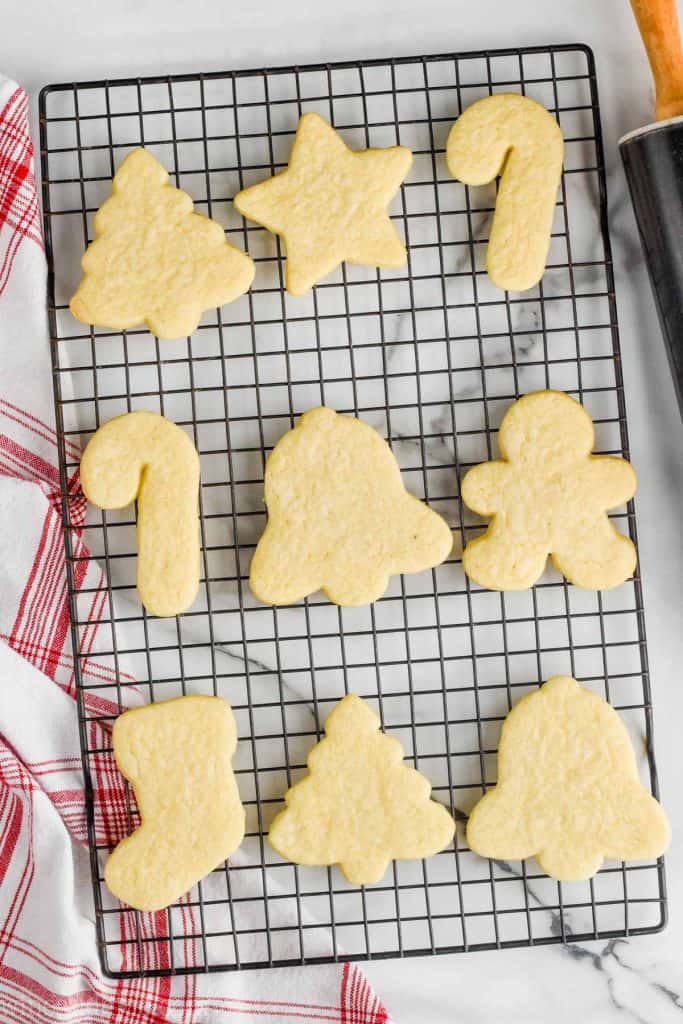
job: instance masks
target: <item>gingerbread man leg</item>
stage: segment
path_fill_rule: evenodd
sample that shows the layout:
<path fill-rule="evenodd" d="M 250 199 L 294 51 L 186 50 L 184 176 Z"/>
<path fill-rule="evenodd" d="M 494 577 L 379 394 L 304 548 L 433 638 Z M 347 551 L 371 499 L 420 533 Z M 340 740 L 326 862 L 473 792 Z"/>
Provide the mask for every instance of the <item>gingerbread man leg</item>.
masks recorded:
<path fill-rule="evenodd" d="M 463 567 L 466 575 L 482 586 L 492 590 L 506 591 L 523 590 L 533 586 L 544 570 L 549 552 L 545 543 L 535 543 L 526 535 L 517 537 L 495 518 L 487 533 L 468 544 L 463 555 Z"/>
<path fill-rule="evenodd" d="M 619 533 L 605 514 L 601 513 L 577 523 L 562 545 L 552 552 L 552 559 L 557 568 L 569 581 L 582 588 L 598 590 L 605 590 L 619 585 L 632 575 L 636 564 L 636 552 L 633 544 L 629 538 Z"/>

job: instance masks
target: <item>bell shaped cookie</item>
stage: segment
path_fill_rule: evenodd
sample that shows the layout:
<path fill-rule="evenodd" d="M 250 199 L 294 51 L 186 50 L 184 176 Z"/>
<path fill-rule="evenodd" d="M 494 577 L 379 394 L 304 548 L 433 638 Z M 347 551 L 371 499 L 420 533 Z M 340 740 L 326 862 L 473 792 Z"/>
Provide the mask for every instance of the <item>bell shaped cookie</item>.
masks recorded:
<path fill-rule="evenodd" d="M 255 596 L 266 604 L 291 604 L 321 589 L 333 603 L 348 606 L 364 605 L 375 601 L 385 592 L 392 574 L 418 572 L 445 561 L 453 545 L 449 525 L 423 502 L 406 492 L 395 457 L 379 434 L 360 420 L 321 407 L 305 413 L 294 428 L 280 440 L 266 462 L 265 497 L 269 520 L 251 562 L 250 585 Z"/>
<path fill-rule="evenodd" d="M 302 295 L 343 261 L 392 268 L 406 264 L 406 249 L 386 210 L 409 170 L 412 160 L 411 150 L 401 146 L 353 151 L 348 148 L 338 133 L 318 113 L 308 112 L 300 118 L 287 169 L 238 193 L 233 202 L 243 216 L 262 225 L 283 239 L 286 251 L 286 287 L 292 295 Z"/>
<path fill-rule="evenodd" d="M 456 828 L 452 817 L 442 805 L 430 799 L 430 784 L 424 776 L 403 761 L 403 749 L 396 739 L 380 732 L 378 717 L 368 704 L 356 695 L 349 694 L 334 708 L 325 725 L 325 736 L 311 751 L 308 757 L 309 774 L 285 793 L 286 808 L 275 818 L 269 833 L 269 842 L 283 857 L 302 865 L 339 865 L 348 881 L 359 886 L 380 881 L 392 859 L 424 858 L 439 852 L 451 842 Z"/>
<path fill-rule="evenodd" d="M 81 322 L 123 331 L 144 323 L 160 338 L 178 338 L 194 332 L 204 311 L 231 302 L 249 289 L 254 275 L 253 260 L 228 242 L 220 224 L 193 211 L 193 201 L 187 193 L 171 186 L 165 169 L 145 148 L 133 150 L 120 165 L 113 180 L 112 193 L 94 217 L 95 239 L 88 247 L 82 261 L 84 276 L 70 303 L 71 312 Z"/>
<path fill-rule="evenodd" d="M 154 911 L 171 905 L 236 850 L 245 835 L 245 816 L 230 762 L 236 747 L 236 726 L 230 705 L 221 698 L 197 695 L 177 698 L 130 710 L 118 717 L 113 730 L 114 754 L 118 768 L 133 787 L 141 819 L 140 827 L 118 844 L 105 865 L 105 881 L 111 892 L 123 902 L 139 910 Z"/>
<path fill-rule="evenodd" d="M 624 861 L 659 858 L 671 838 L 668 823 L 661 806 L 639 781 L 635 755 L 626 729 L 615 710 L 602 698 L 579 685 L 572 677 L 555 677 L 520 701 L 508 715 L 503 726 L 498 755 L 498 783 L 474 807 L 467 826 L 467 843 L 477 854 L 494 859 L 521 860 L 535 856 L 544 872 L 561 882 L 589 879 L 607 858 Z"/>
<path fill-rule="evenodd" d="M 523 396 L 506 411 L 499 432 L 499 445 L 503 459 L 478 465 L 465 474 L 461 488 L 462 501 L 476 514 L 494 517 L 484 535 L 468 543 L 462 556 L 465 573 L 482 586 L 496 591 L 529 589 L 543 573 L 549 554 L 558 570 L 577 586 L 601 591 L 621 584 L 632 574 L 637 560 L 633 542 L 614 527 L 606 511 L 624 504 L 634 495 L 637 480 L 632 466 L 621 457 L 590 454 L 594 445 L 594 429 L 589 415 L 577 401 L 562 392 L 542 391 Z"/>

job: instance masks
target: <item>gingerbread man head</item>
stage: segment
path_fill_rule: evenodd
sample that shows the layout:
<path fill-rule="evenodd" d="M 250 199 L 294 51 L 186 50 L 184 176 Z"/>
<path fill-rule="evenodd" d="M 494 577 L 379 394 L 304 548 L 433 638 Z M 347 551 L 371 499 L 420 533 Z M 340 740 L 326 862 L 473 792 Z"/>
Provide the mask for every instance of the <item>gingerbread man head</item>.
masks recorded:
<path fill-rule="evenodd" d="M 562 392 L 542 391 L 524 396 L 510 407 L 500 427 L 499 443 L 503 459 L 475 466 L 463 479 L 461 492 L 464 503 L 477 514 L 494 517 L 485 533 L 467 545 L 462 562 L 467 575 L 481 585 L 496 590 L 523 590 L 533 585 L 543 573 L 548 556 L 570 581 L 584 588 L 602 590 L 619 585 L 633 573 L 637 557 L 631 540 L 619 533 L 609 520 L 607 512 L 631 499 L 637 484 L 632 466 L 623 458 L 591 455 L 595 436 L 590 416 L 577 401 Z"/>

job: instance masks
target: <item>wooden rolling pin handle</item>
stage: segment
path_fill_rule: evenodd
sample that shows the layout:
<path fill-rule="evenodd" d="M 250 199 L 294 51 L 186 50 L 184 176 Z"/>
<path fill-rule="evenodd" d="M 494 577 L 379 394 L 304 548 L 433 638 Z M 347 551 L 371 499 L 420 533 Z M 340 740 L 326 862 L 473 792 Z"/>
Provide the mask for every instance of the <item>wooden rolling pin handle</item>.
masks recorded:
<path fill-rule="evenodd" d="M 683 55 L 677 9 L 677 0 L 630 0 L 649 60 L 655 83 L 657 121 L 683 114 Z"/>

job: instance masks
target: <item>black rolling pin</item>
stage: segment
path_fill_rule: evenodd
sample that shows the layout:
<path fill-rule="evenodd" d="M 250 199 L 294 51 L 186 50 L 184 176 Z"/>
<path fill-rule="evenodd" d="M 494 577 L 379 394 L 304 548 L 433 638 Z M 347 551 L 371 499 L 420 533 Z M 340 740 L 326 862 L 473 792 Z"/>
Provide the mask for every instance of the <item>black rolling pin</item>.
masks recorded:
<path fill-rule="evenodd" d="M 656 96 L 656 122 L 628 134 L 620 140 L 619 145 L 662 330 L 675 383 L 680 412 L 683 418 L 683 56 L 676 4 L 676 0 L 631 0 L 632 5 L 653 73 Z"/>

